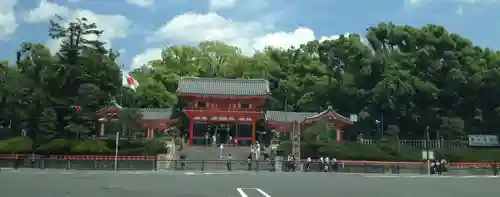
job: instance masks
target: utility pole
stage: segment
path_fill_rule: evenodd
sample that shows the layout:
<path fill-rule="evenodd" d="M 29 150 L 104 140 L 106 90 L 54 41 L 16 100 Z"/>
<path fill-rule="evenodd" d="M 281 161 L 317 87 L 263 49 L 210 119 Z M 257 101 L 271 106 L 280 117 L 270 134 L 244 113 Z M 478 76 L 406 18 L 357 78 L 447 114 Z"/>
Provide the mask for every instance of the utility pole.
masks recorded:
<path fill-rule="evenodd" d="M 429 145 L 429 126 L 426 126 L 425 129 L 426 131 L 425 136 L 426 134 L 425 141 L 426 156 L 427 162 L 427 167 L 429 176 L 431 174 L 430 163 Z"/>

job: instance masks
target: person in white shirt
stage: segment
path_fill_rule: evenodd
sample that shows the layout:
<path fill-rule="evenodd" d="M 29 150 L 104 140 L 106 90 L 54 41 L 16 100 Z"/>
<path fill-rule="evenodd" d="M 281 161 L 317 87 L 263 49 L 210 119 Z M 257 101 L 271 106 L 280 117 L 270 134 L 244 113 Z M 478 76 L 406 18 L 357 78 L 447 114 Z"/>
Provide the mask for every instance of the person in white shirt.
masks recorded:
<path fill-rule="evenodd" d="M 258 141 L 257 140 L 256 146 L 254 147 L 255 149 L 255 153 L 254 151 L 255 156 L 255 160 L 259 160 L 260 152 L 260 145 Z"/>
<path fill-rule="evenodd" d="M 331 167 L 330 162 L 330 158 L 329 157 L 325 157 L 325 161 L 326 169 L 324 170 L 329 171 L 330 171 Z"/>
<path fill-rule="evenodd" d="M 312 160 L 309 156 L 306 160 L 306 171 L 310 171 L 310 167 Z"/>
<path fill-rule="evenodd" d="M 221 142 L 220 147 L 220 158 L 224 157 L 223 156 L 223 152 L 224 146 Z"/>
<path fill-rule="evenodd" d="M 322 157 L 320 157 L 319 160 L 318 164 L 319 162 L 319 171 L 322 171 L 323 170 L 324 162 L 324 158 Z"/>
<path fill-rule="evenodd" d="M 217 137 L 215 133 L 213 136 L 212 134 L 212 144 L 215 148 L 216 147 L 217 139 Z"/>

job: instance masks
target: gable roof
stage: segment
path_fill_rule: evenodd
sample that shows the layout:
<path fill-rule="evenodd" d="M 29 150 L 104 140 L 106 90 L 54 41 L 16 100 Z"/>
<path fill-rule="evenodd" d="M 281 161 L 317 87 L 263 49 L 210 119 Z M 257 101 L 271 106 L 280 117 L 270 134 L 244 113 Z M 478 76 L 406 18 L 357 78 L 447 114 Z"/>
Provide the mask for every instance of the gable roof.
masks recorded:
<path fill-rule="evenodd" d="M 291 123 L 295 121 L 300 122 L 301 122 L 307 117 L 311 117 L 316 115 L 319 113 L 309 112 L 292 112 L 274 111 L 266 111 L 265 116 L 266 121 L 284 123 Z"/>
<path fill-rule="evenodd" d="M 294 112 L 272 111 L 266 111 L 265 117 L 266 121 L 282 123 L 291 123 L 294 121 L 301 123 L 307 120 L 312 120 L 322 118 L 328 116 L 333 117 L 349 124 L 353 123 L 350 119 L 343 116 L 335 112 L 331 106 L 328 106 L 328 108 L 322 112 L 318 113 L 312 112 Z"/>
<path fill-rule="evenodd" d="M 328 108 L 322 112 L 319 113 L 313 116 L 305 117 L 305 119 L 303 121 L 316 119 L 321 118 L 326 116 L 333 117 L 335 118 L 333 119 L 338 119 L 344 122 L 349 124 L 353 124 L 353 121 L 352 121 L 348 118 L 341 115 L 337 113 L 333 110 L 332 106 L 328 106 Z"/>
<path fill-rule="evenodd" d="M 177 92 L 182 93 L 194 94 L 207 95 L 217 95 L 240 96 L 265 96 L 270 93 L 269 86 L 269 82 L 265 79 L 238 79 L 216 78 L 209 78 L 187 77 L 181 77 L 177 91 Z"/>

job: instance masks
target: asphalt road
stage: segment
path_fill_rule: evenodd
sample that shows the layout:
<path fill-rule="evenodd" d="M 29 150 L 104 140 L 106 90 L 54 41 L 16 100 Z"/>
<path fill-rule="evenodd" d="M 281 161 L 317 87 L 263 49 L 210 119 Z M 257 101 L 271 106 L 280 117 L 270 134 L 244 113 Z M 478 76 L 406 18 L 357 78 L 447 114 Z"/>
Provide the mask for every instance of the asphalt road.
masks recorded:
<path fill-rule="evenodd" d="M 485 197 L 496 197 L 500 191 L 500 177 L 466 177 L 431 177 L 419 175 L 395 176 L 368 174 L 302 173 L 278 173 L 262 172 L 258 173 L 238 172 L 230 173 L 221 171 L 209 173 L 195 172 L 190 173 L 180 172 L 139 172 L 85 171 L 43 170 L 21 171 L 11 171 L 0 171 L 0 196 L 5 197 L 126 197 L 282 197 L 376 197 L 470 197 L 478 196 Z"/>

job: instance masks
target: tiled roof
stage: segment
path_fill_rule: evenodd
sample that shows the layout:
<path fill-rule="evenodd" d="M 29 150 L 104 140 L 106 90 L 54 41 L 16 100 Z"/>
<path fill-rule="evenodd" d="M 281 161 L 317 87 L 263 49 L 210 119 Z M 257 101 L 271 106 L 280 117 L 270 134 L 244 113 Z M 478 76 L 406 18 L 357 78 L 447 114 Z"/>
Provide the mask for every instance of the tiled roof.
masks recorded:
<path fill-rule="evenodd" d="M 337 113 L 333 110 L 332 106 L 328 106 L 328 108 L 322 112 L 321 112 L 316 115 L 308 117 L 305 117 L 305 119 L 309 119 L 309 120 L 323 117 L 329 115 L 334 115 L 332 116 L 336 118 L 334 119 L 339 119 L 349 124 L 353 124 L 353 121 L 352 121 L 348 118 L 341 115 Z"/>
<path fill-rule="evenodd" d="M 264 79 L 237 79 L 215 78 L 182 77 L 180 78 L 177 92 L 182 93 L 186 93 L 208 95 L 221 95 L 244 96 L 264 96 L 269 94 L 269 82 Z"/>
<path fill-rule="evenodd" d="M 290 123 L 294 121 L 301 122 L 307 117 L 311 117 L 316 115 L 319 113 L 309 112 L 292 112 L 274 111 L 266 111 L 265 115 L 266 121 L 276 122 L 285 123 Z"/>
<path fill-rule="evenodd" d="M 143 119 L 147 120 L 148 119 L 152 120 L 157 119 L 170 119 L 172 114 L 172 108 L 142 108 L 138 109 L 141 113 L 143 117 Z"/>
<path fill-rule="evenodd" d="M 326 116 L 335 117 L 335 119 L 339 119 L 344 122 L 351 124 L 353 123 L 350 119 L 343 116 L 337 113 L 333 110 L 331 106 L 330 106 L 324 111 L 319 113 L 309 112 L 294 112 L 272 111 L 266 111 L 265 117 L 266 121 L 284 123 L 290 123 L 294 121 L 301 122 L 302 122 L 306 120 L 314 120 L 312 119 L 320 118 Z"/>

